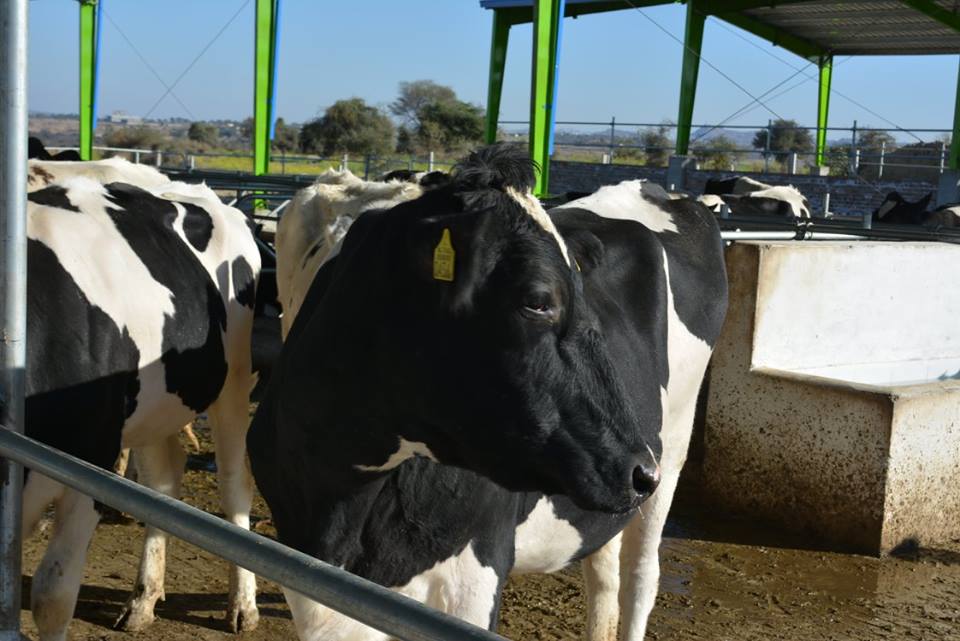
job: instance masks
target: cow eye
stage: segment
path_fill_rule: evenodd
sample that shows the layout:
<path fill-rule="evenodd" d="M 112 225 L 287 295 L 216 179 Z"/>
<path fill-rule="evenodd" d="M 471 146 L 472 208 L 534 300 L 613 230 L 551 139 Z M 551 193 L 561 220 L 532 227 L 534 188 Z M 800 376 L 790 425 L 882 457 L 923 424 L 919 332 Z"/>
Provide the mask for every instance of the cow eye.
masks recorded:
<path fill-rule="evenodd" d="M 558 317 L 557 307 L 548 295 L 542 296 L 534 296 L 525 301 L 520 312 L 529 319 L 552 322 Z"/>

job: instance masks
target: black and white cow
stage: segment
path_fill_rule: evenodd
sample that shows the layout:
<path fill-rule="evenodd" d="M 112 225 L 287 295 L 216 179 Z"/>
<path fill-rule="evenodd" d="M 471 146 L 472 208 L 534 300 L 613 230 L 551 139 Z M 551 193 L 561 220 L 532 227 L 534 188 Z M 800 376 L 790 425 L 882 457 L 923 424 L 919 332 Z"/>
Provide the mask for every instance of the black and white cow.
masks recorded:
<path fill-rule="evenodd" d="M 340 242 L 356 218 L 364 211 L 389 208 L 395 205 L 421 196 L 425 190 L 416 182 L 393 179 L 383 182 L 364 181 L 347 170 L 341 171 L 330 169 L 318 176 L 314 184 L 298 191 L 284 211 L 278 225 L 275 239 L 277 252 L 277 284 L 278 296 L 283 309 L 281 320 L 282 336 L 286 336 L 298 312 L 304 296 L 320 266 L 339 250 Z"/>
<path fill-rule="evenodd" d="M 729 207 L 732 214 L 736 216 L 773 216 L 791 218 L 811 218 L 808 200 L 794 186 L 771 186 L 745 176 L 740 176 L 729 179 L 712 179 L 707 181 L 703 194 L 697 199 L 716 213 L 720 213 L 721 207 L 725 204 Z"/>
<path fill-rule="evenodd" d="M 123 446 L 136 448 L 140 482 L 172 496 L 178 496 L 185 458 L 177 433 L 200 412 L 208 412 L 213 428 L 223 513 L 230 522 L 248 528 L 253 487 L 245 459 L 245 439 L 251 378 L 250 341 L 255 289 L 260 267 L 258 251 L 243 213 L 222 204 L 207 186 L 168 182 L 149 190 L 123 183 L 104 184 L 83 176 L 58 180 L 28 195 L 28 295 L 26 435 L 109 470 Z M 92 499 L 36 473 L 29 473 L 23 490 L 24 530 L 28 535 L 51 502 L 56 508 L 51 540 L 32 581 L 31 609 L 42 641 L 64 639 L 81 583 L 86 552 L 100 515 Z M 128 629 L 138 630 L 152 621 L 155 602 L 164 595 L 165 534 L 148 527 L 136 586 L 120 622 Z M 249 571 L 231 568 L 228 623 L 237 630 L 256 626 L 255 579 Z"/>
<path fill-rule="evenodd" d="M 547 214 L 530 193 L 534 169 L 522 150 L 496 145 L 474 153 L 453 172 L 451 184 L 384 211 L 367 211 L 349 228 L 340 248 L 320 267 L 294 321 L 268 389 L 247 434 L 252 468 L 282 542 L 483 627 L 495 627 L 503 584 L 509 573 L 554 571 L 583 558 L 589 609 L 589 638 L 596 641 L 616 638 L 619 612 L 625 639 L 641 640 L 657 592 L 659 541 L 689 441 L 698 390 L 725 312 L 726 283 L 721 241 L 713 215 L 695 200 L 658 200 L 642 194 L 639 180 L 606 188 Z M 301 640 L 382 640 L 383 636 L 289 590 L 285 593 Z"/>
<path fill-rule="evenodd" d="M 872 223 L 908 225 L 916 225 L 928 227 L 955 227 L 960 226 L 960 204 L 952 204 L 944 205 L 933 210 L 928 209 L 933 196 L 932 191 L 916 202 L 906 201 L 898 191 L 890 191 L 878 208 L 872 212 Z"/>
<path fill-rule="evenodd" d="M 41 140 L 32 136 L 28 138 L 28 159 L 50 160 L 57 161 L 80 161 L 81 158 L 78 152 L 70 149 L 62 151 L 56 154 L 50 154 Z"/>
<path fill-rule="evenodd" d="M 415 183 L 426 189 L 437 187 L 447 183 L 450 178 L 448 173 L 441 171 L 430 171 L 428 172 L 404 169 L 390 171 L 378 179 L 382 182 L 394 181 Z"/>

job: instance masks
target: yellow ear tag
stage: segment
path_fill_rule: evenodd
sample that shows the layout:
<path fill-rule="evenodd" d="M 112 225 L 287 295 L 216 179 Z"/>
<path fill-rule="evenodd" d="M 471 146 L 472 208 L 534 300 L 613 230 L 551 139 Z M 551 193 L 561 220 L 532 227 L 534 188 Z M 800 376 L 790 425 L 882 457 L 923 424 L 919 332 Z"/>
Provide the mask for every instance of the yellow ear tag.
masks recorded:
<path fill-rule="evenodd" d="M 454 268 L 455 252 L 452 246 L 449 228 L 444 228 L 442 234 L 441 238 L 434 250 L 433 263 L 433 279 L 451 282 L 454 280 Z"/>

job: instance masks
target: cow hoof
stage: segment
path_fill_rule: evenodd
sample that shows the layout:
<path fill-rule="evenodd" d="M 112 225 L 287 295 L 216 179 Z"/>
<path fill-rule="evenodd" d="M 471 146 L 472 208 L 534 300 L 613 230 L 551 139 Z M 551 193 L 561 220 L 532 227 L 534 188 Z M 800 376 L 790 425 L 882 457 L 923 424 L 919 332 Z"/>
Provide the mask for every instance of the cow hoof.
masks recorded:
<path fill-rule="evenodd" d="M 227 613 L 226 618 L 228 626 L 233 633 L 249 632 L 255 630 L 259 622 L 259 612 L 255 605 L 252 607 L 245 607 L 235 606 L 230 608 Z"/>
<path fill-rule="evenodd" d="M 144 630 L 154 621 L 155 617 L 152 611 L 147 611 L 143 608 L 138 607 L 134 604 L 128 603 L 123 609 L 114 624 L 114 628 L 128 632 L 138 632 Z"/>

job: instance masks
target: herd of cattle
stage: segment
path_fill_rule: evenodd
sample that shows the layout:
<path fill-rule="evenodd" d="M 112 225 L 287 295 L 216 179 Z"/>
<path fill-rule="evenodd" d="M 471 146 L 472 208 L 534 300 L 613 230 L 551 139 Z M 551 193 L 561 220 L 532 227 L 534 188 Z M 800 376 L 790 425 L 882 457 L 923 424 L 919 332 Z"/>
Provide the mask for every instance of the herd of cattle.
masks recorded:
<path fill-rule="evenodd" d="M 248 528 L 254 481 L 268 504 L 281 542 L 485 628 L 496 627 L 501 589 L 510 573 L 550 572 L 582 559 L 590 640 L 641 639 L 658 589 L 660 539 L 691 435 L 697 395 L 727 307 L 723 247 L 714 213 L 725 204 L 734 213 L 810 217 L 807 200 L 793 187 L 771 187 L 746 178 L 713 182 L 700 198 L 671 194 L 649 183 L 630 181 L 541 203 L 531 193 L 535 168 L 517 146 L 495 145 L 473 152 L 449 173 L 396 174 L 368 183 L 347 172 L 329 171 L 293 198 L 276 228 L 277 288 L 284 344 L 276 361 L 260 372 L 265 387 L 252 423 L 246 411 L 255 380 L 250 351 L 262 257 L 248 219 L 204 185 L 176 183 L 154 169 L 117 159 L 89 162 L 31 159 L 28 174 L 28 328 L 26 434 L 110 470 L 123 449 L 132 448 L 140 483 L 177 497 L 186 460 L 177 435 L 201 412 L 211 418 L 222 509 L 229 522 Z M 50 542 L 32 581 L 31 609 L 42 640 L 65 639 L 82 578 L 86 551 L 100 517 L 95 501 L 38 474 L 26 474 L 23 529 L 29 534 L 51 502 L 56 508 Z M 165 535 L 148 526 L 138 576 L 117 625 L 139 631 L 154 619 L 154 603 L 164 595 Z M 292 591 L 285 593 L 303 640 L 387 638 Z M 257 626 L 256 581 L 250 571 L 231 567 L 227 619 L 236 632 Z M 901 199 L 875 216 L 886 223 L 906 204 Z"/>

